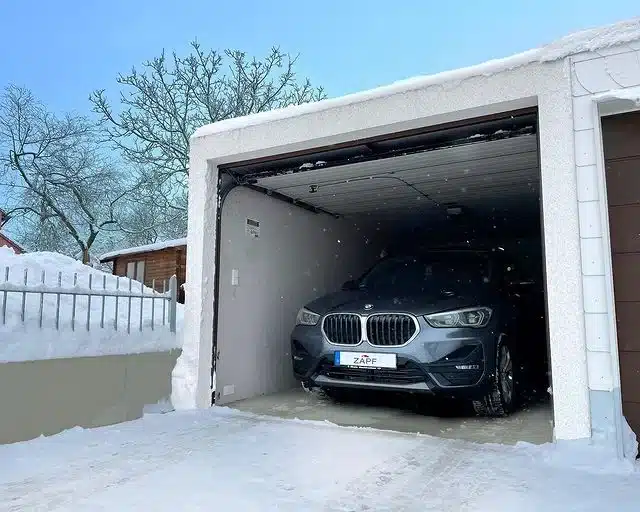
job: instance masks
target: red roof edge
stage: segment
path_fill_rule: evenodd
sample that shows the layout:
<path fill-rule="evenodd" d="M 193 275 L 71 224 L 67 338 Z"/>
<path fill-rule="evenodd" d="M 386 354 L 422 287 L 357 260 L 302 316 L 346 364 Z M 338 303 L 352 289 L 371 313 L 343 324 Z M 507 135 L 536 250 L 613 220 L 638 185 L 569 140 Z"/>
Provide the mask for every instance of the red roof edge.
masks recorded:
<path fill-rule="evenodd" d="M 0 234 L 0 247 L 4 246 L 12 248 L 17 254 L 21 254 L 26 252 L 22 247 L 1 233 Z"/>

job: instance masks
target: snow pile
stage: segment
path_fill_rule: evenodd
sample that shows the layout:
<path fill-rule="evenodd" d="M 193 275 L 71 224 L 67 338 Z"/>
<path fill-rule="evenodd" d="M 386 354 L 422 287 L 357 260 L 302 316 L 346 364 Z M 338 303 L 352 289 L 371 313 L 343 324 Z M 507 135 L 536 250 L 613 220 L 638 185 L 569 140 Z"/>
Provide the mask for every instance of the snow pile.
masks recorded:
<path fill-rule="evenodd" d="M 198 344 L 192 343 L 185 343 L 173 369 L 172 374 L 172 385 L 171 402 L 175 410 L 184 411 L 198 408 L 197 398 L 198 396 L 198 378 L 200 374 L 200 353 Z M 210 392 L 206 404 L 200 404 L 204 407 L 209 407 L 211 393 L 215 392 L 215 384 L 216 380 L 214 371 L 212 379 L 205 384 L 210 386 Z M 188 281 L 183 284 L 188 296 L 189 294 L 189 283 Z M 207 381 L 209 378 L 209 372 L 206 372 L 207 376 Z"/>
<path fill-rule="evenodd" d="M 631 460 L 635 460 L 638 454 L 638 442 L 635 434 L 624 417 L 623 418 L 623 439 L 624 453 L 625 457 Z"/>
<path fill-rule="evenodd" d="M 186 246 L 187 242 L 186 236 L 183 238 L 169 240 L 141 246 L 127 248 L 125 249 L 113 251 L 103 254 L 98 259 L 102 261 L 119 256 L 148 252 L 157 251 L 165 249 L 183 246 Z"/>
<path fill-rule="evenodd" d="M 47 294 L 43 296 L 43 311 L 42 328 L 39 327 L 40 294 L 26 294 L 24 323 L 21 319 L 23 293 L 17 292 L 8 292 L 6 302 L 6 320 L 2 323 L 3 295 L 0 291 L 0 363 L 58 358 L 141 353 L 169 350 L 180 346 L 180 331 L 183 315 L 183 306 L 178 303 L 177 318 L 177 333 L 170 333 L 168 323 L 168 303 L 166 310 L 167 323 L 163 325 L 163 301 L 155 300 L 153 330 L 151 328 L 152 309 L 151 300 L 145 298 L 142 308 L 143 330 L 139 330 L 140 321 L 141 299 L 131 299 L 131 333 L 127 334 L 129 298 L 118 297 L 117 331 L 115 327 L 115 297 L 106 297 L 104 301 L 104 327 L 100 328 L 102 309 L 102 298 L 94 296 L 91 300 L 90 317 L 90 330 L 87 332 L 88 297 L 80 295 L 76 297 L 75 329 L 72 329 L 72 311 L 73 297 L 69 295 L 60 295 L 59 331 L 55 329 L 57 295 Z M 62 288 L 85 291 L 89 288 L 89 275 L 92 275 L 92 289 L 102 289 L 104 283 L 107 290 L 115 290 L 118 281 L 121 290 L 128 290 L 129 280 L 99 271 L 61 254 L 44 252 L 29 253 L 17 255 L 7 248 L 0 247 L 0 282 L 4 282 L 6 269 L 9 268 L 9 283 L 16 286 L 24 285 L 24 271 L 28 269 L 28 285 L 40 285 L 45 271 L 45 288 L 58 287 L 58 273 L 62 272 Z M 141 284 L 133 281 L 133 291 L 141 292 Z M 152 289 L 144 287 L 145 293 L 151 293 Z M 77 274 L 77 282 L 74 286 L 74 274 Z"/>
<path fill-rule="evenodd" d="M 199 373 L 199 362 L 196 354 L 191 350 L 184 350 L 178 358 L 172 372 L 172 383 L 171 402 L 175 410 L 189 410 L 197 408 L 196 398 L 197 394 L 197 377 Z M 213 381 L 215 386 L 215 375 L 214 373 Z M 215 388 L 210 391 L 215 391 Z"/>
<path fill-rule="evenodd" d="M 218 133 L 240 129 L 250 126 L 267 123 L 366 101 L 451 82 L 457 82 L 477 76 L 488 76 L 522 67 L 534 63 L 552 62 L 580 53 L 599 50 L 640 40 L 640 17 L 622 22 L 573 33 L 545 46 L 520 53 L 506 58 L 496 59 L 477 65 L 425 76 L 416 77 L 400 81 L 378 88 L 337 98 L 283 108 L 242 117 L 229 119 L 198 128 L 191 138 L 198 138 Z"/>
<path fill-rule="evenodd" d="M 189 410 L 197 408 L 197 402 L 196 402 L 198 383 L 200 356 L 198 346 L 192 343 L 184 344 L 183 350 L 177 360 L 172 372 L 172 385 L 171 402 L 175 410 Z M 215 384 L 216 380 L 214 371 L 209 397 L 215 390 Z M 187 290 L 188 283 L 185 283 L 185 289 Z"/>

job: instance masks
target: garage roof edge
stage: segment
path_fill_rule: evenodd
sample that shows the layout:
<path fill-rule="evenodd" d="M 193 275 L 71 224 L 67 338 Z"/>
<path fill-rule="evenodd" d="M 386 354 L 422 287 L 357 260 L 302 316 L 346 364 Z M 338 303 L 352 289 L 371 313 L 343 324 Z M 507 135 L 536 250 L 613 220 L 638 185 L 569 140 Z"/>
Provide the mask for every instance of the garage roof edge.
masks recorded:
<path fill-rule="evenodd" d="M 572 33 L 544 46 L 504 58 L 491 60 L 481 64 L 424 76 L 414 77 L 370 90 L 312 103 L 308 103 L 221 121 L 203 126 L 197 129 L 191 138 L 194 139 L 242 129 L 251 126 L 260 125 L 295 117 L 403 93 L 449 82 L 461 81 L 478 76 L 488 76 L 522 67 L 531 64 L 557 61 L 576 54 L 604 49 L 640 40 L 640 16 L 625 21 Z"/>

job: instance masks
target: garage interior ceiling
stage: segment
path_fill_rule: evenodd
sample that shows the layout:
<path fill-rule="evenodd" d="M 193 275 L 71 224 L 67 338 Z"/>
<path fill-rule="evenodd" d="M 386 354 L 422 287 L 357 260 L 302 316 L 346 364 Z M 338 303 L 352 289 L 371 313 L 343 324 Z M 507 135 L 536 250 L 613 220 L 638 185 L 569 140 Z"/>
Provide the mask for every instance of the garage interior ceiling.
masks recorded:
<path fill-rule="evenodd" d="M 401 225 L 406 230 L 428 225 L 435 229 L 452 219 L 451 208 L 461 208 L 463 213 L 457 217 L 476 223 L 508 221 L 511 225 L 534 224 L 539 222 L 540 177 L 535 112 L 520 116 L 513 116 L 407 137 L 364 143 L 348 148 L 340 148 L 254 166 L 246 164 L 238 167 L 236 176 L 242 176 L 250 186 L 361 224 L 383 225 L 387 228 Z M 364 148 L 356 155 L 353 148 Z M 376 150 L 384 156 L 371 155 Z"/>
<path fill-rule="evenodd" d="M 506 209 L 530 207 L 538 202 L 539 186 L 537 139 L 536 134 L 517 137 L 383 159 L 260 179 L 258 185 L 340 216 L 349 217 L 375 216 L 379 218 L 440 213 L 449 205 L 454 204 L 485 215 Z"/>

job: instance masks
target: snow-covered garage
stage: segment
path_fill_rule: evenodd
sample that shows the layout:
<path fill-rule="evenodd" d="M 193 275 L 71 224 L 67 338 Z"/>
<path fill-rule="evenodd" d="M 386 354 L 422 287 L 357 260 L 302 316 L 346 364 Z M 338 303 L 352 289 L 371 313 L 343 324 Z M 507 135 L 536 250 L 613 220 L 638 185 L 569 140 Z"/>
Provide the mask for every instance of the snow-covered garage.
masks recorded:
<path fill-rule="evenodd" d="M 370 266 L 391 241 L 447 242 L 467 234 L 527 247 L 528 260 L 544 269 L 547 327 L 553 395 L 554 440 L 590 439 L 622 456 L 627 428 L 622 410 L 636 429 L 638 416 L 633 379 L 627 378 L 621 395 L 620 362 L 630 376 L 639 345 L 631 335 L 636 296 L 627 285 L 622 297 L 613 277 L 624 274 L 626 282 L 640 277 L 617 263 L 619 253 L 633 253 L 618 217 L 633 199 L 607 196 L 610 174 L 618 191 L 631 174 L 619 161 L 635 158 L 639 128 L 632 120 L 614 121 L 640 107 L 640 20 L 635 20 L 571 35 L 545 47 L 469 68 L 414 79 L 354 95 L 218 123 L 199 129 L 191 140 L 189 224 L 184 347 L 174 373 L 174 402 L 180 407 L 206 407 L 293 387 L 289 336 L 300 307 L 318 296 L 337 289 Z M 615 174 L 605 172 L 605 161 L 616 168 Z M 615 315 L 624 301 L 624 319 Z M 610 129 L 600 118 L 614 120 Z M 622 349 L 618 331 L 625 335 Z"/>

